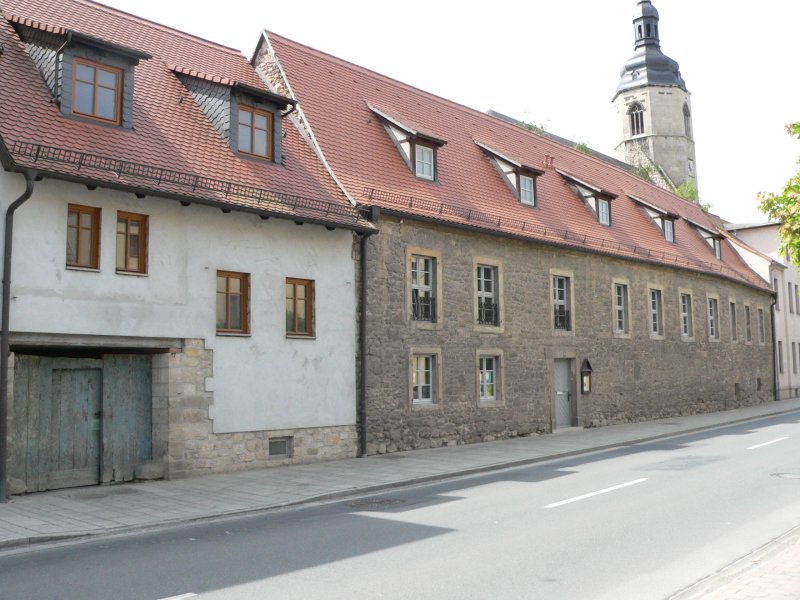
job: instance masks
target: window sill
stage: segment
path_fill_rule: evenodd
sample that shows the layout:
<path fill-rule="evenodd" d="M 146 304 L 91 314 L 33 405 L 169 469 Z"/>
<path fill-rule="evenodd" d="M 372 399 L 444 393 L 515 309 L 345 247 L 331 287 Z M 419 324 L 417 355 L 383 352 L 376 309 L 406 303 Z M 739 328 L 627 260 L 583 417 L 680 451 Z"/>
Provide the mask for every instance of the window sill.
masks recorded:
<path fill-rule="evenodd" d="M 251 337 L 251 333 L 235 332 L 221 331 L 217 331 L 216 334 L 219 337 L 236 337 L 247 338 Z"/>
<path fill-rule="evenodd" d="M 293 334 L 287 333 L 286 335 L 286 339 L 309 340 L 316 340 L 316 336 L 314 335 Z"/>
<path fill-rule="evenodd" d="M 718 343 L 721 341 L 720 338 L 715 338 L 709 337 L 709 343 Z"/>
<path fill-rule="evenodd" d="M 440 408 L 440 403 L 436 402 L 417 402 L 411 401 L 411 410 L 436 410 Z"/>
<path fill-rule="evenodd" d="M 552 335 L 558 337 L 574 337 L 575 333 L 573 329 L 567 330 L 558 329 L 554 329 L 553 331 L 552 329 Z"/>
<path fill-rule="evenodd" d="M 75 265 L 66 265 L 66 269 L 76 271 L 90 272 L 99 273 L 101 272 L 99 267 L 86 267 Z"/>
<path fill-rule="evenodd" d="M 653 334 L 651 333 L 649 337 L 652 340 L 660 341 L 665 340 L 665 335 L 663 334 Z"/>
<path fill-rule="evenodd" d="M 114 272 L 118 275 L 128 276 L 141 277 L 147 277 L 149 273 L 145 272 L 127 271 L 118 269 Z"/>
<path fill-rule="evenodd" d="M 614 331 L 613 334 L 614 338 L 621 339 L 631 339 L 631 333 L 629 332 Z"/>
<path fill-rule="evenodd" d="M 479 408 L 496 408 L 505 406 L 503 400 L 480 400 L 479 398 L 478 405 Z"/>
<path fill-rule="evenodd" d="M 476 323 L 474 326 L 474 331 L 481 333 L 504 333 L 504 326 L 502 323 L 498 325 L 489 325 Z"/>
<path fill-rule="evenodd" d="M 694 342 L 695 340 L 694 336 L 683 336 L 682 334 L 681 339 L 684 342 Z"/>

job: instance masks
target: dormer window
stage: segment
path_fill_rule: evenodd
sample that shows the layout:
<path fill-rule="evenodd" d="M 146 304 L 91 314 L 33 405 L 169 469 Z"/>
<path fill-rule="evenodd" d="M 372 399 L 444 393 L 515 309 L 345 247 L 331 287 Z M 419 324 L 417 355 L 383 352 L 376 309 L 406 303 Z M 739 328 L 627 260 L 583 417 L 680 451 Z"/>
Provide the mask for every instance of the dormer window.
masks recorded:
<path fill-rule="evenodd" d="M 699 224 L 688 219 L 685 219 L 692 225 L 693 225 L 696 231 L 709 246 L 718 260 L 721 260 L 722 246 L 722 241 L 723 237 L 718 233 L 706 228 Z"/>
<path fill-rule="evenodd" d="M 713 245 L 714 253 L 716 258 L 721 260 L 721 240 L 718 238 L 714 238 L 713 241 Z"/>
<path fill-rule="evenodd" d="M 415 145 L 415 173 L 418 178 L 430 180 L 435 180 L 435 153 L 434 148 L 417 143 Z"/>
<path fill-rule="evenodd" d="M 75 58 L 73 66 L 73 92 L 72 113 L 118 124 L 121 117 L 121 86 L 123 75 L 121 69 L 104 65 L 83 59 Z"/>
<path fill-rule="evenodd" d="M 675 243 L 674 230 L 674 222 L 672 219 L 664 217 L 662 220 L 662 224 L 665 240 L 671 243 Z"/>
<path fill-rule="evenodd" d="M 611 202 L 617 195 L 592 185 L 561 171 L 557 172 L 566 180 L 570 187 L 579 199 L 583 201 L 602 226 L 610 227 L 612 222 L 611 206 Z"/>
<path fill-rule="evenodd" d="M 422 132 L 396 117 L 390 115 L 386 112 L 368 104 L 368 108 L 377 116 L 408 167 L 417 178 L 428 181 L 438 181 L 438 149 L 447 143 L 427 133 Z"/>
<path fill-rule="evenodd" d="M 244 105 L 239 105 L 238 134 L 238 144 L 239 152 L 270 160 L 272 159 L 273 118 L 272 113 Z"/>
<path fill-rule="evenodd" d="M 523 204 L 527 206 L 535 207 L 537 202 L 536 195 L 536 178 L 544 172 L 528 166 L 517 160 L 511 158 L 480 142 L 475 142 L 486 154 L 516 198 Z"/>
<path fill-rule="evenodd" d="M 628 195 L 645 213 L 662 232 L 666 241 L 670 243 L 675 243 L 675 232 L 674 223 L 678 215 L 667 211 L 649 203 L 642 199 L 629 194 Z"/>

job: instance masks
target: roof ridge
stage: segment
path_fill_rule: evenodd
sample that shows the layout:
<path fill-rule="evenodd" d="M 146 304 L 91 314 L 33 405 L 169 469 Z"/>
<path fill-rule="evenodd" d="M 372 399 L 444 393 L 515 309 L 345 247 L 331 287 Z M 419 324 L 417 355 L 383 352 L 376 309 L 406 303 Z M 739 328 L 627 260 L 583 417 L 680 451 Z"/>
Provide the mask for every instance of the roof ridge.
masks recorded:
<path fill-rule="evenodd" d="M 72 0 L 72 1 L 125 18 L 135 21 L 143 25 L 162 32 L 187 38 L 211 47 L 226 51 L 232 54 L 239 55 L 246 58 L 241 50 L 220 44 L 201 37 L 133 14 L 93 0 Z"/>

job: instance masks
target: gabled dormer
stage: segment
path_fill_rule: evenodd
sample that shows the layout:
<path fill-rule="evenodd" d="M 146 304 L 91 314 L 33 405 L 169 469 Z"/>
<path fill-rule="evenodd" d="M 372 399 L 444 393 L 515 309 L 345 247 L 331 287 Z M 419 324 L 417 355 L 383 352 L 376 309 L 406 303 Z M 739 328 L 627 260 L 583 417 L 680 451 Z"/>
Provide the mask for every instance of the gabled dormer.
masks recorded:
<path fill-rule="evenodd" d="M 684 217 L 687 222 L 692 225 L 697 233 L 706 243 L 712 251 L 717 259 L 721 260 L 721 248 L 724 237 L 718 232 L 713 231 L 699 224 Z"/>
<path fill-rule="evenodd" d="M 430 181 L 438 181 L 438 149 L 445 145 L 446 141 L 422 132 L 368 103 L 369 109 L 378 117 L 398 150 L 403 160 L 414 175 L 419 179 Z"/>
<path fill-rule="evenodd" d="M 518 200 L 523 204 L 530 206 L 536 206 L 537 202 L 536 193 L 536 178 L 545 172 L 531 167 L 508 157 L 480 142 L 476 141 L 476 145 L 480 147 L 498 171 L 503 180 Z"/>
<path fill-rule="evenodd" d="M 250 158 L 278 163 L 282 163 L 282 111 L 293 108 L 296 104 L 294 100 L 277 94 L 228 79 L 173 65 L 172 70 L 189 92 L 210 122 L 234 153 Z"/>
<path fill-rule="evenodd" d="M 628 195 L 643 211 L 661 231 L 666 241 L 671 243 L 675 243 L 675 220 L 679 217 L 677 214 L 671 213 L 629 193 Z"/>
<path fill-rule="evenodd" d="M 134 72 L 140 60 L 146 60 L 152 57 L 147 53 L 74 31 L 15 16 L 11 16 L 10 20 L 64 115 L 128 129 L 133 127 L 133 106 Z"/>
<path fill-rule="evenodd" d="M 617 195 L 581 180 L 563 171 L 557 171 L 566 181 L 576 195 L 590 210 L 601 225 L 610 227 L 612 223 L 611 201 L 617 197 Z"/>

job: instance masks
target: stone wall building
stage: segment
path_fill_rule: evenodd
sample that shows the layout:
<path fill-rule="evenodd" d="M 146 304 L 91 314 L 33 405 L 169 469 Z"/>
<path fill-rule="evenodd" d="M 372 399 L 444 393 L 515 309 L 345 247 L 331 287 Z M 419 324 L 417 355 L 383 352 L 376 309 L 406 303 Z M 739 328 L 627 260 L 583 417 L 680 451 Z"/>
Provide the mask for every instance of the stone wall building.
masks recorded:
<path fill-rule="evenodd" d="M 297 100 L 301 126 L 346 192 L 372 214 L 381 232 L 361 244 L 365 291 L 362 307 L 366 331 L 361 394 L 362 445 L 369 454 L 512 437 L 574 426 L 597 426 L 731 408 L 773 399 L 769 285 L 748 266 L 717 221 L 697 206 L 618 167 L 502 120 L 448 101 L 273 34 L 265 33 L 252 61 L 274 90 Z"/>

